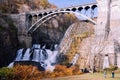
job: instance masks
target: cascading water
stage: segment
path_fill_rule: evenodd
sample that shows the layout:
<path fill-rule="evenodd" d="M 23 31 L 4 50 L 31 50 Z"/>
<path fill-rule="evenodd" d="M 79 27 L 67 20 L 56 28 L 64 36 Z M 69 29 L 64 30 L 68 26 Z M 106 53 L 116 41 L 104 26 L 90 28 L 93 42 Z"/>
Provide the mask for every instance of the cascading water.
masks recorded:
<path fill-rule="evenodd" d="M 59 46 L 55 45 L 54 47 L 54 51 L 48 50 L 45 51 L 48 53 L 48 57 L 45 61 L 45 64 L 48 65 L 44 68 L 51 71 L 53 71 L 55 67 L 54 65 L 57 63 L 56 57 L 57 58 L 59 51 L 58 53 L 58 48 L 57 47 Z"/>
<path fill-rule="evenodd" d="M 17 56 L 15 60 L 16 61 L 17 61 L 21 60 L 22 56 L 22 54 L 21 54 L 23 51 L 23 49 L 19 49 L 17 52 Z"/>
<path fill-rule="evenodd" d="M 28 48 L 25 53 L 22 60 L 25 60 L 23 61 L 28 60 L 29 62 L 30 58 L 30 48 Z"/>
<path fill-rule="evenodd" d="M 13 62 L 7 67 L 12 67 L 13 66 L 15 61 L 30 61 L 39 62 L 41 66 L 45 68 L 46 69 L 50 69 L 48 70 L 53 71 L 54 70 L 54 66 L 56 63 L 56 58 L 59 52 L 58 53 L 57 45 L 54 45 L 55 50 L 54 48 L 54 50 L 46 49 L 45 50 L 45 45 L 41 48 L 42 47 L 38 44 L 34 44 L 32 48 L 31 49 L 29 48 L 26 50 L 24 54 L 22 53 L 24 52 L 23 49 L 20 49 L 18 50 L 16 60 L 15 58 L 14 62 Z M 72 65 L 76 65 L 75 64 L 78 59 L 79 55 L 77 54 L 76 54 L 71 62 Z M 81 14 L 78 13 L 80 12 L 74 12 L 74 13 L 79 20 L 79 17 Z M 96 23 L 94 21 L 87 17 L 82 15 L 82 16 L 87 19 L 94 23 Z M 32 54 L 32 58 L 31 60 L 31 56 Z M 69 42 L 72 42 L 70 41 L 72 40 L 68 41 Z M 72 29 L 71 27 L 70 31 Z M 72 43 L 68 43 L 70 44 Z"/>
<path fill-rule="evenodd" d="M 78 59 L 79 58 L 79 54 L 75 54 L 75 55 L 72 60 L 71 62 L 73 67 L 74 66 Z"/>
<path fill-rule="evenodd" d="M 24 61 L 25 62 L 26 61 L 30 61 L 37 62 L 46 70 L 48 70 L 53 71 L 55 67 L 54 66 L 56 63 L 56 58 L 58 54 L 58 52 L 57 45 L 54 46 L 54 50 L 53 51 L 49 49 L 45 49 L 45 44 L 41 49 L 39 44 L 34 44 L 32 48 L 30 49 L 29 47 L 25 52 L 26 53 L 22 53 L 24 52 L 23 50 L 25 49 L 19 49 L 17 52 L 17 56 L 15 60 L 14 61 L 14 62 L 10 63 L 8 67 L 13 67 L 15 61 L 16 62 L 17 60 L 17 62 L 21 61 L 19 62 Z M 30 59 L 30 58 L 32 54 L 32 59 Z"/>
<path fill-rule="evenodd" d="M 75 55 L 71 61 L 67 66 L 68 68 L 75 65 L 79 57 L 79 54 L 75 54 Z"/>
<path fill-rule="evenodd" d="M 19 49 L 17 52 L 17 56 L 15 60 L 16 61 L 20 61 L 22 57 L 22 55 L 23 49 Z M 8 67 L 13 67 L 14 66 L 14 62 L 13 62 L 9 64 Z"/>

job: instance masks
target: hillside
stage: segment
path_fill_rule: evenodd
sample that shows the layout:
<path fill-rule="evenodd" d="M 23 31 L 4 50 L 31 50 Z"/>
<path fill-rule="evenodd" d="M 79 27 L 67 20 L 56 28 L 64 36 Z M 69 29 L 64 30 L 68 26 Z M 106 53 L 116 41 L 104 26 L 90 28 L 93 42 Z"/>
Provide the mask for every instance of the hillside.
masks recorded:
<path fill-rule="evenodd" d="M 30 11 L 41 10 L 49 8 L 56 8 L 56 6 L 49 3 L 48 0 L 0 0 L 0 9 L 1 11 L 0 12 L 5 13 L 17 13 Z"/>
<path fill-rule="evenodd" d="M 30 11 L 41 10 L 51 8 L 55 8 L 56 6 L 49 4 L 50 3 L 46 0 L 29 0 L 31 1 L 25 0 L 0 0 L 0 8 L 1 12 L 0 21 L 1 21 L 0 26 L 0 44 L 1 42 L 0 48 L 1 52 L 0 53 L 0 67 L 7 66 L 10 62 L 14 60 L 16 53 L 19 48 L 26 48 L 25 43 L 21 44 L 18 38 L 19 35 L 18 34 L 19 29 L 24 29 L 25 26 L 18 26 L 15 24 L 21 25 L 21 23 L 16 23 L 16 21 L 18 20 L 19 22 L 19 18 L 16 18 L 18 19 L 13 21 L 9 15 L 14 14 L 14 15 L 18 15 L 18 13 Z M 40 44 L 48 44 L 48 48 L 50 44 L 60 43 L 60 41 L 64 35 L 65 32 L 69 26 L 73 23 L 77 21 L 77 18 L 74 16 L 70 14 L 64 14 L 60 15 L 43 24 L 36 32 L 34 36 L 33 34 L 33 39 L 32 43 L 36 43 L 38 42 Z M 22 39 L 23 41 L 23 38 Z"/>
<path fill-rule="evenodd" d="M 47 0 L 0 0 L 0 67 L 6 66 L 11 62 L 13 61 L 16 55 L 16 52 L 21 46 L 20 42 L 19 44 L 18 35 L 18 30 L 16 25 L 14 25 L 14 21 L 11 19 L 9 15 L 14 13 L 16 14 L 24 12 L 31 11 L 40 10 L 50 8 L 56 8 L 56 6 L 55 5 L 51 5 Z M 23 44 L 22 46 L 24 46 Z"/>

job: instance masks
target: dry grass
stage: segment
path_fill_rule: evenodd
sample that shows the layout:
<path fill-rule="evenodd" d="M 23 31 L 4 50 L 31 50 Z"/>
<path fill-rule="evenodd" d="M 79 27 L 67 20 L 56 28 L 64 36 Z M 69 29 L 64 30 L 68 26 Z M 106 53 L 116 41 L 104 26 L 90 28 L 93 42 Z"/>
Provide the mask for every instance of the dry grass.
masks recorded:
<path fill-rule="evenodd" d="M 96 73 L 90 74 L 90 73 L 79 75 L 72 76 L 62 77 L 55 78 L 49 79 L 42 79 L 45 80 L 120 80 L 120 70 L 119 70 L 115 72 L 115 78 L 111 78 L 111 73 L 109 73 L 111 72 L 107 73 L 107 76 L 108 77 L 104 78 L 103 73 Z"/>

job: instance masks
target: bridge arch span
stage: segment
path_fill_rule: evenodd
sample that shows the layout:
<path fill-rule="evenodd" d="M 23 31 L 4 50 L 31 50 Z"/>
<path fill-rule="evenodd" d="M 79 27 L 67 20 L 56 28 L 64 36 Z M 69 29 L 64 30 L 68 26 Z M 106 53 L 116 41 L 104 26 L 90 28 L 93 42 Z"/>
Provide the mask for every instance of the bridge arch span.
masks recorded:
<path fill-rule="evenodd" d="M 80 16 L 93 23 L 94 24 L 96 24 L 96 22 L 90 18 L 78 12 L 70 11 L 57 11 L 59 12 L 54 12 L 46 15 L 41 18 L 34 23 L 28 30 L 27 32 L 30 33 L 34 32 L 40 25 L 52 18 L 56 16 L 58 15 L 56 14 L 66 13 L 75 14 L 73 15 Z"/>

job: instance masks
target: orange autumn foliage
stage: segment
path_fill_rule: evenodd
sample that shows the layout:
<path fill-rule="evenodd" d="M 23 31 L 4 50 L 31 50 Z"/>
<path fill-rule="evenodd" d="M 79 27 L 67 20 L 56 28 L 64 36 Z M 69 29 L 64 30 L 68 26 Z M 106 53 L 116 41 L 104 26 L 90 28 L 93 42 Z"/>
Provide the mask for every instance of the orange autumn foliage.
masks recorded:
<path fill-rule="evenodd" d="M 11 79 L 8 80 L 40 80 L 44 78 L 52 78 L 66 76 L 76 75 L 77 73 L 77 75 L 80 74 L 81 74 L 81 73 L 78 67 L 77 66 L 73 66 L 69 68 L 65 67 L 67 66 L 61 65 L 56 65 L 54 71 L 53 72 L 47 71 L 40 71 L 36 68 L 38 67 L 33 66 L 29 65 L 31 66 L 21 65 L 17 65 L 12 68 L 13 73 L 12 71 L 13 78 L 12 76 Z"/>
<path fill-rule="evenodd" d="M 61 65 L 56 65 L 54 71 L 53 72 L 47 71 L 44 72 L 43 75 L 44 78 L 50 78 L 61 77 L 66 76 L 77 75 L 82 74 L 79 69 L 78 66 L 73 66 L 69 68 L 65 67 L 67 66 Z"/>
<path fill-rule="evenodd" d="M 30 66 L 32 65 L 28 66 L 17 65 L 12 69 L 14 69 L 15 77 L 16 75 L 15 80 L 40 80 L 42 77 L 41 72 L 36 68 L 38 67 Z"/>

